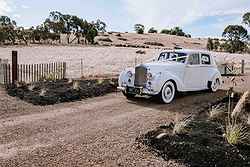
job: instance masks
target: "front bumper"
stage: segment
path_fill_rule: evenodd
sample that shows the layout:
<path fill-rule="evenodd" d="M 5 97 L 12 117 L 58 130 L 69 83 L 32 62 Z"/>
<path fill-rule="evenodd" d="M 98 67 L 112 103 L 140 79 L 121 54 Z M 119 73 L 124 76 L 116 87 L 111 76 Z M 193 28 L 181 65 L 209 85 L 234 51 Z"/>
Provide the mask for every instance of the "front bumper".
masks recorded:
<path fill-rule="evenodd" d="M 121 86 L 123 87 L 117 87 L 117 89 L 122 91 L 126 93 L 140 95 L 155 95 L 159 93 L 157 92 L 156 92 L 151 89 L 151 90 L 147 88 L 139 87 L 125 86 Z"/>

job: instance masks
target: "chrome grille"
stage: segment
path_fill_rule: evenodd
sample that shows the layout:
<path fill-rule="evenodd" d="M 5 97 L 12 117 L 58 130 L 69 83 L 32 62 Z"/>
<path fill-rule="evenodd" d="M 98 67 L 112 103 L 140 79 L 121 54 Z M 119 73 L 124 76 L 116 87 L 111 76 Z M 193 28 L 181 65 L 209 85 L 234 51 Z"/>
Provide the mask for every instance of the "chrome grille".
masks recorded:
<path fill-rule="evenodd" d="M 147 77 L 147 68 L 143 65 L 141 65 L 135 68 L 135 78 L 134 85 L 136 86 L 140 86 L 138 87 L 144 86 L 146 85 Z"/>

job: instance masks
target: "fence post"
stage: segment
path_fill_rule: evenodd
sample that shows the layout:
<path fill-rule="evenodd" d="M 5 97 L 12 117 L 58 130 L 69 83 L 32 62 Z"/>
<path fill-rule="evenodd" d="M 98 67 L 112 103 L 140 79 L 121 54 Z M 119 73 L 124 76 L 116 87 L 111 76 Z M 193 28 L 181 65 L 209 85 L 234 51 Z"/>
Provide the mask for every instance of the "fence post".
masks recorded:
<path fill-rule="evenodd" d="M 17 55 L 17 51 L 12 51 L 12 83 L 16 83 L 18 80 L 18 73 L 17 69 L 18 63 Z"/>
<path fill-rule="evenodd" d="M 83 59 L 81 57 L 81 79 L 83 76 Z"/>
<path fill-rule="evenodd" d="M 67 78 L 66 77 L 66 62 L 63 62 L 63 79 Z"/>
<path fill-rule="evenodd" d="M 244 74 L 245 72 L 245 60 L 242 60 L 241 65 L 241 73 Z"/>

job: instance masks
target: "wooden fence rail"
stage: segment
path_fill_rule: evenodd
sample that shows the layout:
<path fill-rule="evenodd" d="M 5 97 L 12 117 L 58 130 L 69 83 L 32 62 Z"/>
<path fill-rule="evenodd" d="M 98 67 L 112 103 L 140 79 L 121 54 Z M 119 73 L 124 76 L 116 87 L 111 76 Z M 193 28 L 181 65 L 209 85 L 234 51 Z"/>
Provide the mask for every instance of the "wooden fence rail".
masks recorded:
<path fill-rule="evenodd" d="M 64 62 L 52 62 L 54 63 L 42 64 L 18 64 L 17 67 L 17 81 L 20 82 L 30 83 L 37 82 L 43 80 L 51 80 L 64 79 L 66 75 L 66 63 Z M 12 84 L 14 82 L 12 78 L 12 69 L 10 64 L 1 64 L 0 62 L 0 83 L 6 85 Z"/>

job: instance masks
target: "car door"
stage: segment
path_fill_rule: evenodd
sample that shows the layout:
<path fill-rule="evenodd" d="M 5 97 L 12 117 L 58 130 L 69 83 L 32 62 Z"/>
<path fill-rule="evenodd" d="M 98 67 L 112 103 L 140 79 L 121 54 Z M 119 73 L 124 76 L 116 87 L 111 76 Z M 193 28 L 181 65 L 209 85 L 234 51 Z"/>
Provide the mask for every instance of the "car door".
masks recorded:
<path fill-rule="evenodd" d="M 185 88 L 187 91 L 191 91 L 202 90 L 202 86 L 201 86 L 203 81 L 201 79 L 201 74 L 202 74 L 200 70 L 200 54 L 198 53 L 193 53 L 188 56 L 188 58 L 185 69 L 184 80 L 184 84 Z"/>
<path fill-rule="evenodd" d="M 201 60 L 200 70 L 201 74 L 202 74 L 200 79 L 202 80 L 202 87 L 205 89 L 209 88 L 208 87 L 208 82 L 211 78 L 213 76 L 209 76 L 212 74 L 212 69 L 213 71 L 214 65 L 213 67 L 211 60 L 212 62 L 211 56 L 208 54 L 202 53 L 200 54 Z"/>

